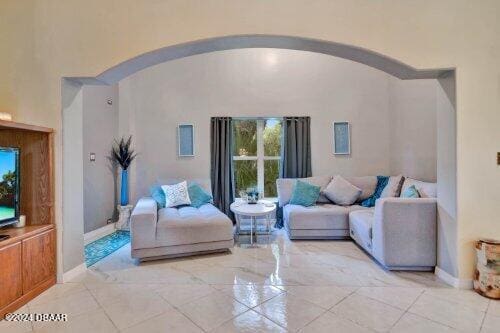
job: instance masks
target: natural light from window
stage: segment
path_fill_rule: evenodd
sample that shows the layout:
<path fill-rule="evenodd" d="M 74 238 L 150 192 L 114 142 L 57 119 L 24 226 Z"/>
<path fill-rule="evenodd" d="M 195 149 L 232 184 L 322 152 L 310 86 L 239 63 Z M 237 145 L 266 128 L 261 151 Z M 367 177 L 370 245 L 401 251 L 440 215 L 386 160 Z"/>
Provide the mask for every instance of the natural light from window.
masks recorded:
<path fill-rule="evenodd" d="M 281 120 L 274 118 L 260 119 L 234 119 L 233 132 L 234 143 L 233 148 L 234 181 L 235 179 L 236 196 L 241 197 L 240 192 L 245 191 L 249 188 L 255 187 L 263 194 L 265 198 L 272 198 L 277 197 L 276 180 L 279 176 L 279 171 L 281 147 Z"/>

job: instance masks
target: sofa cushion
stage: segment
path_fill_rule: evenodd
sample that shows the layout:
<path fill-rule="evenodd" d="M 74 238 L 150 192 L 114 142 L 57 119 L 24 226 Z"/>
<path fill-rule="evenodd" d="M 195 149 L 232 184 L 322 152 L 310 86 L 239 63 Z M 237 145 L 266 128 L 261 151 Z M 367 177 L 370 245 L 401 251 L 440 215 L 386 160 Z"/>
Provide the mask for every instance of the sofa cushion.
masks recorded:
<path fill-rule="evenodd" d="M 306 206 L 307 207 L 315 205 L 318 198 L 321 190 L 320 186 L 316 186 L 304 181 L 297 180 L 295 184 L 293 189 L 292 196 L 290 199 L 290 204 Z"/>
<path fill-rule="evenodd" d="M 188 186 L 192 184 L 197 184 L 201 186 L 205 192 L 212 196 L 211 181 L 209 178 L 195 178 L 191 179 L 173 178 L 158 178 L 155 183 L 155 184 L 160 186 L 165 185 L 170 185 L 179 183 L 185 180 L 187 181 Z"/>
<path fill-rule="evenodd" d="M 206 204 L 197 208 L 190 206 L 185 206 L 178 208 L 163 208 L 158 211 L 158 220 L 156 230 L 156 246 L 168 246 L 192 244 L 228 240 L 233 239 L 233 225 L 231 220 L 224 214 L 211 204 Z"/>
<path fill-rule="evenodd" d="M 206 192 L 199 184 L 193 183 L 188 186 L 188 190 L 189 196 L 191 202 L 191 206 L 198 208 L 202 206 L 204 204 L 211 203 L 213 199 L 211 195 Z"/>
<path fill-rule="evenodd" d="M 401 192 L 402 193 L 407 190 L 410 186 L 414 185 L 418 192 L 421 198 L 436 198 L 437 196 L 437 184 L 435 183 L 425 182 L 409 178 L 405 178 L 405 180 L 402 187 Z"/>
<path fill-rule="evenodd" d="M 160 185 L 154 185 L 150 187 L 150 194 L 152 198 L 156 201 L 158 209 L 159 208 L 165 208 L 165 204 L 166 200 L 165 198 L 165 194 L 163 190 Z"/>
<path fill-rule="evenodd" d="M 349 210 L 345 207 L 329 204 L 324 204 L 307 207 L 289 204 L 283 208 L 283 217 L 289 229 L 348 229 L 348 218 Z"/>
<path fill-rule="evenodd" d="M 317 177 L 312 177 L 295 179 L 291 178 L 280 178 L 276 180 L 277 190 L 278 196 L 279 206 L 282 207 L 289 203 L 293 190 L 295 184 L 297 180 L 305 181 L 313 185 L 320 186 L 323 191 L 332 179 L 332 176 L 319 176 Z M 319 203 L 328 203 L 330 202 L 324 195 L 320 194 L 317 201 Z"/>
<path fill-rule="evenodd" d="M 343 177 L 336 175 L 322 193 L 330 200 L 336 204 L 341 206 L 352 205 L 358 199 L 362 192 L 362 190 L 348 182 Z"/>
<path fill-rule="evenodd" d="M 372 227 L 374 216 L 374 209 L 368 209 L 366 210 L 360 210 L 354 211 L 349 214 L 349 223 L 350 233 L 351 237 L 355 239 L 357 243 L 367 250 L 371 252 L 372 242 Z"/>
<path fill-rule="evenodd" d="M 165 207 L 174 207 L 184 205 L 190 205 L 191 203 L 188 192 L 187 182 L 184 181 L 177 184 L 169 185 L 162 185 L 162 188 L 165 194 Z"/>
<path fill-rule="evenodd" d="M 359 198 L 357 199 L 360 201 L 364 200 L 369 197 L 372 196 L 375 191 L 377 184 L 377 177 L 375 176 L 362 176 L 360 177 L 344 177 L 348 182 L 362 190 L 362 192 Z"/>
<path fill-rule="evenodd" d="M 418 191 L 415 186 L 416 185 L 411 185 L 413 186 L 408 187 L 405 191 L 401 193 L 401 197 L 404 198 L 420 198 L 419 192 Z"/>
<path fill-rule="evenodd" d="M 397 176 L 390 176 L 387 184 L 384 188 L 380 196 L 380 198 L 394 197 L 399 197 L 401 192 L 401 188 L 404 182 L 404 178 L 401 174 Z"/>

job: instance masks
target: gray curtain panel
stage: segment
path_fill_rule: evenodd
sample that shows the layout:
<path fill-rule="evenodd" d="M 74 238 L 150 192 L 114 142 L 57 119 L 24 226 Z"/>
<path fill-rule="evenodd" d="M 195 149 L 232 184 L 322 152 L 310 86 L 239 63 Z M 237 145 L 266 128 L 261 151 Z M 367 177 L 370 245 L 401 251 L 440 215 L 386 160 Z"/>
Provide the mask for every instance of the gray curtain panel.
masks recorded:
<path fill-rule="evenodd" d="M 217 207 L 234 221 L 234 217 L 230 209 L 230 205 L 234 199 L 234 187 L 232 163 L 232 117 L 211 117 L 211 139 L 210 143 L 211 151 L 211 177 L 212 191 L 214 203 Z"/>
<path fill-rule="evenodd" d="M 282 126 L 283 130 L 282 143 L 282 147 L 280 175 L 281 178 L 302 178 L 312 176 L 311 161 L 310 128 L 310 117 L 284 117 Z"/>

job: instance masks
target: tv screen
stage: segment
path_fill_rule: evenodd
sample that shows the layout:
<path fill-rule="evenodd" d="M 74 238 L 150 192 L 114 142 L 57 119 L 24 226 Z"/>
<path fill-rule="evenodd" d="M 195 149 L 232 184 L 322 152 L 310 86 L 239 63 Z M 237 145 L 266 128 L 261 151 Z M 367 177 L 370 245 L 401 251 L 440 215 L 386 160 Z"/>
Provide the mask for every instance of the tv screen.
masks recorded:
<path fill-rule="evenodd" d="M 19 148 L 4 148 L 0 147 L 0 226 L 15 223 L 19 216 Z"/>

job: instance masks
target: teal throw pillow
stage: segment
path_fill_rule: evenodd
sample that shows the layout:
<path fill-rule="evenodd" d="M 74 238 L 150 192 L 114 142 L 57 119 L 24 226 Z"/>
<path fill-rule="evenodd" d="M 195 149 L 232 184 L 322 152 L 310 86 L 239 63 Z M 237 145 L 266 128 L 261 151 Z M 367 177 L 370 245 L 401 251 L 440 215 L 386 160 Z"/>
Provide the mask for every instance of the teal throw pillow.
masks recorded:
<path fill-rule="evenodd" d="M 383 190 L 387 185 L 389 180 L 389 176 L 377 176 L 377 183 L 376 188 L 374 194 L 361 202 L 361 206 L 366 207 L 374 207 L 376 202 L 380 197 L 383 191 Z"/>
<path fill-rule="evenodd" d="M 420 198 L 419 192 L 418 191 L 414 185 L 412 185 L 405 190 L 401 196 L 401 197 L 406 198 Z"/>
<path fill-rule="evenodd" d="M 150 188 L 150 194 L 151 196 L 157 203 L 158 208 L 165 208 L 166 201 L 165 194 L 160 185 L 155 185 L 151 187 Z"/>
<path fill-rule="evenodd" d="M 211 203 L 212 199 L 212 196 L 205 191 L 201 186 L 195 183 L 188 185 L 188 191 L 189 197 L 191 201 L 191 206 L 198 208 L 205 204 L 210 203 Z"/>
<path fill-rule="evenodd" d="M 316 201 L 317 201 L 320 194 L 320 186 L 316 186 L 309 183 L 303 181 L 297 180 L 294 186 L 291 199 L 290 200 L 290 204 L 301 205 L 306 207 L 315 205 Z"/>

